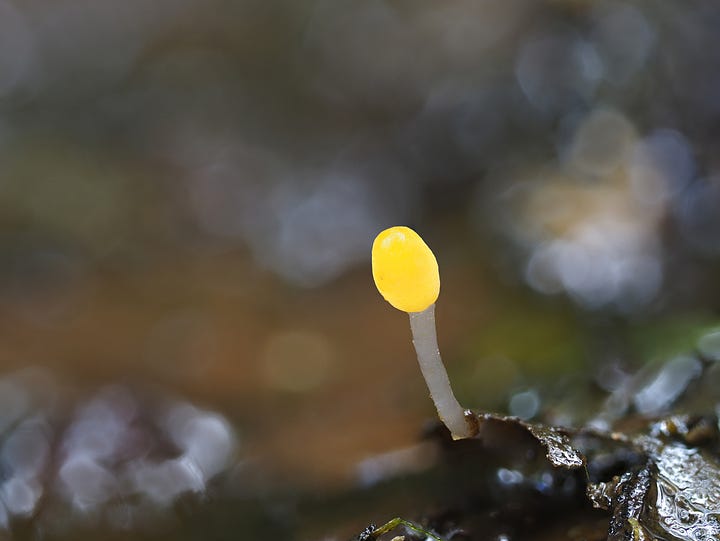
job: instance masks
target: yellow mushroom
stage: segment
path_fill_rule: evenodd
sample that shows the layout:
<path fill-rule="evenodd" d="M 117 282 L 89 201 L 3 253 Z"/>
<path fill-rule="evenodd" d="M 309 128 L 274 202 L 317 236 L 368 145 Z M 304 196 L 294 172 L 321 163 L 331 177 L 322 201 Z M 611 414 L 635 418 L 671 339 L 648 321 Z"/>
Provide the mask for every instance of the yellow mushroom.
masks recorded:
<path fill-rule="evenodd" d="M 440 355 L 437 340 L 434 311 L 440 288 L 438 265 L 434 255 L 428 246 L 416 232 L 404 226 L 395 226 L 381 232 L 375 239 L 372 250 L 372 270 L 375 283 L 382 296 L 395 308 L 409 313 L 413 342 L 421 370 L 440 418 L 450 431 L 455 440 L 474 436 L 477 432 L 477 423 L 471 412 L 464 410 L 456 400 Z"/>

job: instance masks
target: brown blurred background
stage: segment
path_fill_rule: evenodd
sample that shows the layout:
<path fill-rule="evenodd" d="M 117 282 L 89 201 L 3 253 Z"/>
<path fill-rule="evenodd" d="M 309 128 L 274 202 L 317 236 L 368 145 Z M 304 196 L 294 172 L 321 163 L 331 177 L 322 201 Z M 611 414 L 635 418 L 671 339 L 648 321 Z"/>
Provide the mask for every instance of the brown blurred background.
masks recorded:
<path fill-rule="evenodd" d="M 169 404 L 186 404 L 199 414 L 199 440 L 215 433 L 222 451 L 199 476 L 154 499 L 163 504 L 242 464 L 306 491 L 340 490 L 358 480 L 357 464 L 371 455 L 412 445 L 433 409 L 414 361 L 406 316 L 382 302 L 369 277 L 369 251 L 374 235 L 388 225 L 406 224 L 419 231 L 437 254 L 443 279 L 438 311 L 440 345 L 463 404 L 534 417 L 545 395 L 570 376 L 586 372 L 600 390 L 612 390 L 615 375 L 692 347 L 699 333 L 714 325 L 719 306 L 720 184 L 717 156 L 720 109 L 720 52 L 714 47 L 720 14 L 717 2 L 467 0 L 436 1 L 92 0 L 0 0 L 0 356 L 5 414 L 0 524 L 42 520 L 41 502 L 54 498 L 82 511 L 155 489 L 132 484 L 127 463 L 200 455 L 162 419 Z M 115 446 L 76 465 L 71 434 L 97 406 L 104 412 L 98 423 L 122 418 Z M 20 480 L 12 449 L 41 449 L 33 469 Z M 11 439 L 29 420 L 41 424 L 27 444 Z M 157 477 L 170 486 L 181 475 L 169 470 Z M 131 437 L 135 426 L 146 426 L 141 446 Z"/>

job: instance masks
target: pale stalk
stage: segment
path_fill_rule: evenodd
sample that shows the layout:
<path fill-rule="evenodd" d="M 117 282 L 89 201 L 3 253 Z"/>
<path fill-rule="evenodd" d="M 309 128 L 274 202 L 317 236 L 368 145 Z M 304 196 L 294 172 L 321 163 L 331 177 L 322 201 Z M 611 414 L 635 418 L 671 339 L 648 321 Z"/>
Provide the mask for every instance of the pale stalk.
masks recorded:
<path fill-rule="evenodd" d="M 454 440 L 473 437 L 477 430 L 475 425 L 472 421 L 470 412 L 466 413 L 455 397 L 451 387 L 447 373 L 441 358 L 438 346 L 434 312 L 436 304 L 432 303 L 427 309 L 420 312 L 410 312 L 409 316 L 414 345 L 421 370 L 440 418 L 450 431 Z"/>

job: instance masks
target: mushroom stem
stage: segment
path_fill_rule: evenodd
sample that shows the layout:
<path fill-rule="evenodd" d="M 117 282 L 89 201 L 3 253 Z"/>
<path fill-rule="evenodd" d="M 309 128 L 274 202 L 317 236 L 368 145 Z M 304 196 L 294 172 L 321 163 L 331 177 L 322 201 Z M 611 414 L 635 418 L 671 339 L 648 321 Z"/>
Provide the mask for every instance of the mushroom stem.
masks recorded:
<path fill-rule="evenodd" d="M 414 345 L 421 370 L 440 418 L 450 431 L 454 440 L 473 437 L 477 432 L 477 426 L 471 413 L 464 410 L 458 402 L 451 388 L 447 372 L 442 361 L 438 347 L 435 320 L 435 303 L 420 312 L 409 312 L 409 316 Z"/>

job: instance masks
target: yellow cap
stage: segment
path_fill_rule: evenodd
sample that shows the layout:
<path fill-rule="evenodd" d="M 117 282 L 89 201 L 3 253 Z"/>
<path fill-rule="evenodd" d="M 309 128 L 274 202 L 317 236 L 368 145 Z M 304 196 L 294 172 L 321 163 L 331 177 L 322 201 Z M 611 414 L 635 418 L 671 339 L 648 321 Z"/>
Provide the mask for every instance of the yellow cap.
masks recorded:
<path fill-rule="evenodd" d="M 438 265 L 435 256 L 419 235 L 409 227 L 395 226 L 382 231 L 375 239 L 372 249 L 372 271 L 376 286 L 382 296 L 394 307 L 405 312 L 421 312 L 434 303 L 439 295 L 440 283 Z"/>

